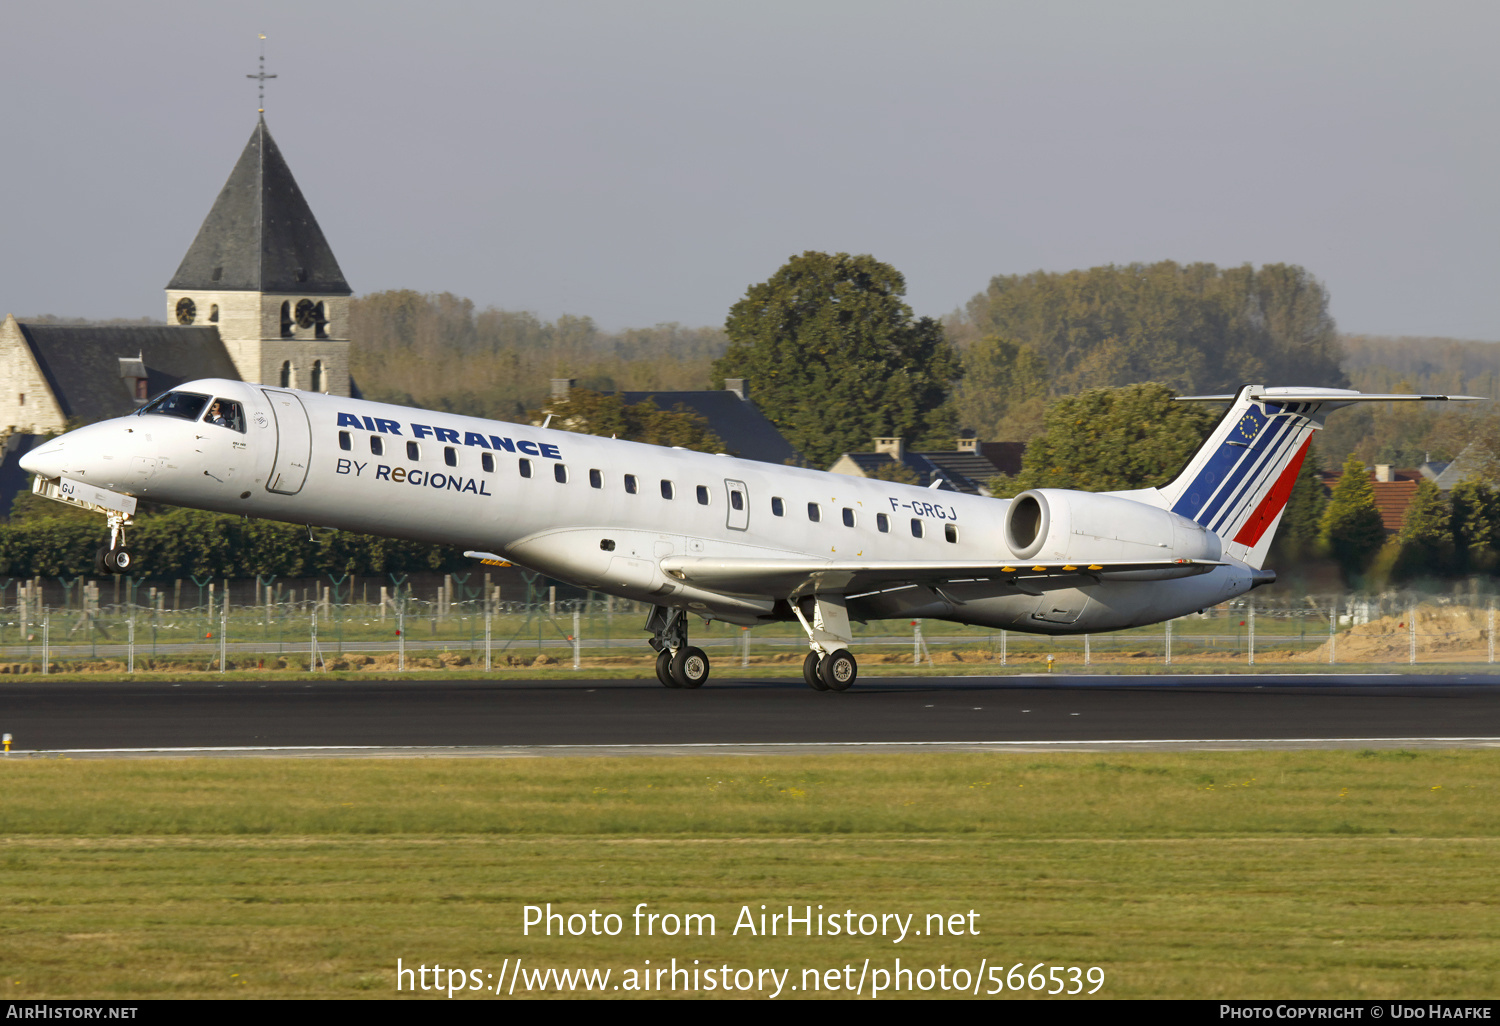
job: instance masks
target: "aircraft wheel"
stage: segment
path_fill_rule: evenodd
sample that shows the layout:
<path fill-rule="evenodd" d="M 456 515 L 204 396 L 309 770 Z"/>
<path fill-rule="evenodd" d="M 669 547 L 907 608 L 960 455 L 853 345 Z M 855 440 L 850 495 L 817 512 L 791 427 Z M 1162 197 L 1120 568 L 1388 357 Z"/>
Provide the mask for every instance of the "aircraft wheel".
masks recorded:
<path fill-rule="evenodd" d="M 656 675 L 661 683 L 668 688 L 676 689 L 680 686 L 673 678 L 671 672 L 672 653 L 670 649 L 663 648 L 657 657 L 655 664 Z"/>
<path fill-rule="evenodd" d="M 803 668 L 804 679 L 808 686 L 819 691 L 827 691 L 828 687 L 819 676 L 819 662 L 822 657 L 815 651 L 810 651 L 804 661 Z"/>
<path fill-rule="evenodd" d="M 103 559 L 104 565 L 109 572 L 117 574 L 128 573 L 133 564 L 133 554 L 127 549 L 121 548 L 107 552 Z"/>
<path fill-rule="evenodd" d="M 113 572 L 107 566 L 106 559 L 110 552 L 108 545 L 102 545 L 97 548 L 94 564 L 94 568 L 95 574 L 100 576 L 108 574 Z"/>
<path fill-rule="evenodd" d="M 707 680 L 710 672 L 709 659 L 701 649 L 694 647 L 683 647 L 671 660 L 671 675 L 679 688 L 692 689 L 700 688 Z"/>
<path fill-rule="evenodd" d="M 844 692 L 854 683 L 857 676 L 857 663 L 851 653 L 844 649 L 840 649 L 824 658 L 818 666 L 818 675 L 829 690 Z"/>

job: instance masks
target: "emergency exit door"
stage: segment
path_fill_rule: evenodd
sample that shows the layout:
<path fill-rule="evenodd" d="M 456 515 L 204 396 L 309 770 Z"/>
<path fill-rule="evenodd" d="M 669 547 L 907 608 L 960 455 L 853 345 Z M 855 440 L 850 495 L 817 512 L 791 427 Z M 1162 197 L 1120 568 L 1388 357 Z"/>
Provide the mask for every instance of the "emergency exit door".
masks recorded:
<path fill-rule="evenodd" d="M 269 491 L 284 494 L 297 494 L 303 486 L 310 461 L 311 436 L 309 420 L 302 402 L 294 393 L 264 389 L 263 393 L 271 403 L 277 431 L 276 452 L 267 485 Z"/>
<path fill-rule="evenodd" d="M 743 482 L 725 479 L 728 502 L 727 527 L 736 530 L 744 530 L 748 529 L 749 507 L 748 493 L 747 486 Z"/>

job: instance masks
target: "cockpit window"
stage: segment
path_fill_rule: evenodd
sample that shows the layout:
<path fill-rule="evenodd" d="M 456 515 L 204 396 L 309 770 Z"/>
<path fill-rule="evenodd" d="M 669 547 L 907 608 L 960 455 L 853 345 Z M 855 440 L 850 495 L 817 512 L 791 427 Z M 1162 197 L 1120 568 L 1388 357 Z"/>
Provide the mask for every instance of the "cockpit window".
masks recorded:
<path fill-rule="evenodd" d="M 140 416 L 153 414 L 176 417 L 188 420 L 197 420 L 204 410 L 210 396 L 200 394 L 174 391 L 160 396 L 139 410 Z"/>
<path fill-rule="evenodd" d="M 242 408 L 240 402 L 219 398 L 214 398 L 205 417 L 205 422 L 232 429 L 240 433 L 245 433 L 246 429 Z"/>

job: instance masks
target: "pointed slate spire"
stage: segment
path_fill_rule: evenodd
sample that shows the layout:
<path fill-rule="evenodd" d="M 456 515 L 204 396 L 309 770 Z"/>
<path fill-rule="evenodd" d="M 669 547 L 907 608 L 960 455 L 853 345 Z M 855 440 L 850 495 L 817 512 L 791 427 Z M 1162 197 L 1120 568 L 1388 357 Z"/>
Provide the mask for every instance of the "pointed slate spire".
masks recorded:
<path fill-rule="evenodd" d="M 167 289 L 348 295 L 352 293 L 326 240 L 262 117 Z"/>

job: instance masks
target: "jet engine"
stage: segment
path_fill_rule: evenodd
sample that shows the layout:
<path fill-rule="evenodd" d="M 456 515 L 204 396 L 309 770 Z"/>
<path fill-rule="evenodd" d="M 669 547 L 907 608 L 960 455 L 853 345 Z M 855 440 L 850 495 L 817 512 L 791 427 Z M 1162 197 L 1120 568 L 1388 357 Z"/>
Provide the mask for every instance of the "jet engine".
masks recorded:
<path fill-rule="evenodd" d="M 1024 492 L 1011 501 L 1005 520 L 1005 540 L 1015 560 L 1086 562 L 1185 559 L 1220 560 L 1221 544 L 1219 537 L 1198 523 L 1164 509 L 1117 496 L 1060 489 L 1035 489 Z"/>

